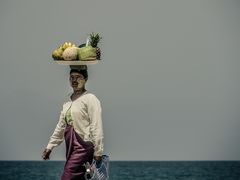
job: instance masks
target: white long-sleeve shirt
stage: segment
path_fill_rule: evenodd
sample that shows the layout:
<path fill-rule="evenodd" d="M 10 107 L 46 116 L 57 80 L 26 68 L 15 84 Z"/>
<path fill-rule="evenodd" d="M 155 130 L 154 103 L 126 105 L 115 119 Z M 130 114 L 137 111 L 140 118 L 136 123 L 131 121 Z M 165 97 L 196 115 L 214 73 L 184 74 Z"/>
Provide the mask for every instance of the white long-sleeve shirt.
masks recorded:
<path fill-rule="evenodd" d="M 64 139 L 64 131 L 66 126 L 65 117 L 67 111 L 70 107 L 71 114 L 72 120 L 73 118 L 72 124 L 73 128 L 84 141 L 91 141 L 94 145 L 94 156 L 101 156 L 103 153 L 103 134 L 102 117 L 102 113 L 101 104 L 98 98 L 93 94 L 87 91 L 86 91 L 79 97 L 73 101 L 71 99 L 69 94 L 68 99 L 63 105 L 62 110 L 60 114 L 59 120 L 46 148 L 51 150 L 62 143 Z"/>

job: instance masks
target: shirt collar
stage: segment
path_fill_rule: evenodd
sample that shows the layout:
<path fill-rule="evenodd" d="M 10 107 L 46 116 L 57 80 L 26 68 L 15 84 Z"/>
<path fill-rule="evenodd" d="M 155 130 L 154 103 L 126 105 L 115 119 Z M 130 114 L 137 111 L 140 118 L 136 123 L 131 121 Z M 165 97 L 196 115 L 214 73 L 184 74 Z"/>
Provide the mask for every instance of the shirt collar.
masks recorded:
<path fill-rule="evenodd" d="M 67 95 L 68 100 L 71 101 L 72 101 L 71 98 L 71 96 L 73 92 L 69 92 Z M 78 97 L 84 96 L 83 95 L 88 93 L 87 89 L 81 96 Z M 77 97 L 77 99 L 78 99 L 78 98 Z"/>

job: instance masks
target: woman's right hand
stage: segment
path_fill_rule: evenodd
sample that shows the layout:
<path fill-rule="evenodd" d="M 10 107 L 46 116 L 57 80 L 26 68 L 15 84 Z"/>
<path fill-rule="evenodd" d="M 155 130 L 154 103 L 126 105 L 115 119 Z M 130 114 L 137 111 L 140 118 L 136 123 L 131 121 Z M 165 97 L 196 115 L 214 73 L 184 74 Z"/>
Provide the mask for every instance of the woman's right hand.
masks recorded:
<path fill-rule="evenodd" d="M 42 158 L 45 160 L 50 159 L 50 157 L 49 157 L 51 153 L 51 150 L 49 149 L 45 149 L 42 154 Z"/>

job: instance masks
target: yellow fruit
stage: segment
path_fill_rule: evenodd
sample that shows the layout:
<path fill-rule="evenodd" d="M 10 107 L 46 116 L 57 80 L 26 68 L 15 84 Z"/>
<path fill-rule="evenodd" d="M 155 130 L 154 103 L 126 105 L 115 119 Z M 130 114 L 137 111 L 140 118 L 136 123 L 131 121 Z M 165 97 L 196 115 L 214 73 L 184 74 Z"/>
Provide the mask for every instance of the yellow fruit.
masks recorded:
<path fill-rule="evenodd" d="M 57 60 L 61 60 L 64 58 L 62 56 L 63 52 L 62 48 L 57 48 L 59 49 L 54 50 L 52 54 L 53 59 Z"/>
<path fill-rule="evenodd" d="M 52 55 L 53 59 L 58 60 L 63 60 L 63 56 L 62 56 L 64 51 L 68 48 L 71 47 L 76 47 L 76 45 L 70 42 L 65 42 L 65 43 L 58 47 L 58 49 L 54 50 L 52 53 Z"/>
<path fill-rule="evenodd" d="M 59 59 L 57 58 L 58 56 L 58 50 L 54 50 L 52 54 L 53 59 Z"/>
<path fill-rule="evenodd" d="M 70 42 L 66 42 L 61 46 L 63 50 L 67 49 L 69 47 L 76 47 L 76 45 Z"/>

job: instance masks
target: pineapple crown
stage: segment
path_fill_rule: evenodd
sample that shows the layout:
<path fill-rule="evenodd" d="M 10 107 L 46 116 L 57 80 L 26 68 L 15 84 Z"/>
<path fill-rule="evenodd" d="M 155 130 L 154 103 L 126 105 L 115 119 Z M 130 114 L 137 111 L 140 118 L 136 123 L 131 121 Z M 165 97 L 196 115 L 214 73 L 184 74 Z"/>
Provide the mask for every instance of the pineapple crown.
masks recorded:
<path fill-rule="evenodd" d="M 103 37 L 100 37 L 99 33 L 95 33 L 93 31 L 90 35 L 90 43 L 92 47 L 97 47 L 97 45 L 102 38 Z"/>

